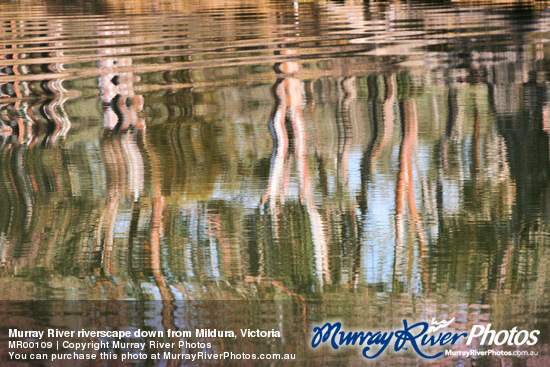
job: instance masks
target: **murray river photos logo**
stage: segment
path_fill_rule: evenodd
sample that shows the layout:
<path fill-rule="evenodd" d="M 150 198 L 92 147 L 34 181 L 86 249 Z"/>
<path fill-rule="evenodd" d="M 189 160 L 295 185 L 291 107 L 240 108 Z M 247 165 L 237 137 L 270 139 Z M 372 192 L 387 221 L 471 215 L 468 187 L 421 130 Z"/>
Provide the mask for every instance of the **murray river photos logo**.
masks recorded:
<path fill-rule="evenodd" d="M 425 349 L 429 347 L 446 346 L 452 346 L 459 342 L 469 346 L 475 341 L 477 345 L 497 346 L 506 345 L 514 346 L 529 345 L 535 345 L 538 341 L 539 330 L 527 331 L 514 327 L 510 330 L 492 330 L 491 324 L 483 325 L 474 325 L 469 332 L 457 333 L 443 330 L 455 321 L 454 317 L 450 321 L 432 319 L 431 325 L 426 322 L 410 323 L 404 318 L 403 323 L 403 329 L 391 331 L 344 331 L 340 322 L 331 323 L 327 322 L 322 326 L 313 327 L 312 347 L 316 348 L 322 344 L 329 344 L 335 351 L 344 346 L 362 346 L 362 354 L 365 358 L 373 359 L 381 355 L 388 347 L 393 346 L 393 351 L 410 350 L 410 348 L 420 356 L 427 359 L 433 359 L 441 356 L 445 353 L 441 351 L 426 355 Z"/>

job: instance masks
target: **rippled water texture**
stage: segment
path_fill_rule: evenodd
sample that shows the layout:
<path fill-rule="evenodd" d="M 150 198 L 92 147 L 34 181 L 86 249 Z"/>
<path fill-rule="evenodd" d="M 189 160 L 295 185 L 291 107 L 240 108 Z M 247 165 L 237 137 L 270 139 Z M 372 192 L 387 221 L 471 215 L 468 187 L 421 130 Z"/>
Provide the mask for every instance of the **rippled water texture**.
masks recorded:
<path fill-rule="evenodd" d="M 550 14 L 547 2 L 308 2 L 258 1 L 159 2 L 106 1 L 93 2 L 32 1 L 0 2 L 0 298 L 4 300 L 280 300 L 295 305 L 281 314 L 307 329 L 314 320 L 338 319 L 363 328 L 366 319 L 385 328 L 405 317 L 418 320 L 455 316 L 463 330 L 487 321 L 499 328 L 541 329 L 540 353 L 547 353 L 550 327 L 550 219 Z"/>

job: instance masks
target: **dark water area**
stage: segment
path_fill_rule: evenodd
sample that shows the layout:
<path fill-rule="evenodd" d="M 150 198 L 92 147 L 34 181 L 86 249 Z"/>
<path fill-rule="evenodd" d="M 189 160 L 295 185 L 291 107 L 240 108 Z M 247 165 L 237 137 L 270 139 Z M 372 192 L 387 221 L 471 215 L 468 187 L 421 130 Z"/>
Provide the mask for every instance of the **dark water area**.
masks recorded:
<path fill-rule="evenodd" d="M 270 350 L 296 350 L 302 364 L 364 362 L 358 350 L 334 351 L 309 349 L 311 327 L 327 320 L 338 320 L 354 329 L 399 327 L 401 320 L 456 319 L 454 329 L 464 331 L 477 324 L 541 331 L 536 358 L 443 358 L 433 365 L 545 366 L 550 364 L 550 13 L 547 1 L 506 2 L 212 1 L 106 1 L 36 1 L 0 2 L 0 300 L 16 306 L 5 314 L 24 318 L 27 325 L 75 325 L 71 317 L 59 318 L 55 307 L 35 307 L 53 301 L 125 301 L 133 307 L 118 323 L 164 328 L 192 319 L 198 325 L 222 317 L 227 328 L 250 324 L 280 329 L 284 336 Z M 419 365 L 423 361 L 411 354 L 388 353 L 377 364 Z M 202 302 L 202 312 L 188 311 Z"/>

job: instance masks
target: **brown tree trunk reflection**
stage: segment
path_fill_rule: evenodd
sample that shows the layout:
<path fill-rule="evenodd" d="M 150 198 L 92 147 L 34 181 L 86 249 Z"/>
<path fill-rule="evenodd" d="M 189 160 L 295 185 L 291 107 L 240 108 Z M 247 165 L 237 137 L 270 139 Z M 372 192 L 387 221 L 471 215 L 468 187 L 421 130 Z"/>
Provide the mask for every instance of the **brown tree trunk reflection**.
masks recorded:
<path fill-rule="evenodd" d="M 412 155 L 414 146 L 418 132 L 418 113 L 415 99 L 407 99 L 402 102 L 403 120 L 403 136 L 400 148 L 399 159 L 399 166 L 396 189 L 395 217 L 396 235 L 396 239 L 394 265 L 394 285 L 397 278 L 401 276 L 401 265 L 407 256 L 407 282 L 410 286 L 411 281 L 414 252 L 413 241 L 408 247 L 407 254 L 404 253 L 405 239 L 405 199 L 407 205 L 412 231 L 419 243 L 419 247 L 421 260 L 421 270 L 424 287 L 428 286 L 427 270 L 425 262 L 427 254 L 427 249 L 423 225 L 416 206 L 416 202 L 414 190 L 414 182 L 412 162 Z"/>

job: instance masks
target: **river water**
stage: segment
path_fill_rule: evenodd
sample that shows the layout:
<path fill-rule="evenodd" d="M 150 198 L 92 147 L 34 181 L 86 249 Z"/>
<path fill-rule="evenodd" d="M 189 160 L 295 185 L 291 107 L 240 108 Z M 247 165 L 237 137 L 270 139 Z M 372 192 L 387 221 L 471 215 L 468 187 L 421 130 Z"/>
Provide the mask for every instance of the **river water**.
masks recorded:
<path fill-rule="evenodd" d="M 92 2 L 36 1 L 0 2 L 0 299 L 30 325 L 112 325 L 109 311 L 98 322 L 81 320 L 97 311 L 96 301 L 129 301 L 117 324 L 161 329 L 215 326 L 222 329 L 257 328 L 280 330 L 285 337 L 271 341 L 268 351 L 296 353 L 302 364 L 363 363 L 360 350 L 309 349 L 311 329 L 327 320 L 339 320 L 350 329 L 383 330 L 399 327 L 403 318 L 413 321 L 455 318 L 454 330 L 469 331 L 473 325 L 490 323 L 494 329 L 541 330 L 539 343 L 526 349 L 540 354 L 530 358 L 442 358 L 434 365 L 549 365 L 550 321 L 550 15 L 547 2 L 499 2 L 219 1 L 103 1 Z M 378 362 L 417 365 L 423 361 L 415 354 L 386 353 Z M 254 340 L 240 349 L 266 348 Z M 53 314 L 64 306 L 70 316 L 59 318 Z"/>

